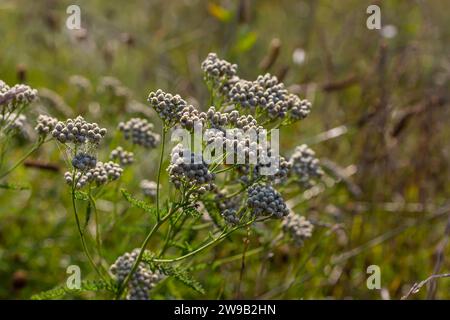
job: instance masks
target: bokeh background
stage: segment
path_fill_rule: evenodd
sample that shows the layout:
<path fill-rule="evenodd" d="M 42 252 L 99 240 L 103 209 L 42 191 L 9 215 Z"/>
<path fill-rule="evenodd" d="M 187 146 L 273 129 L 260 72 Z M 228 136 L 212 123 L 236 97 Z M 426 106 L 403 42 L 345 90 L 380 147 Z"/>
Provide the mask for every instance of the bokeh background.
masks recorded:
<path fill-rule="evenodd" d="M 24 82 L 39 90 L 42 99 L 26 115 L 32 120 L 42 111 L 64 119 L 80 113 L 110 128 L 134 114 L 145 114 L 159 127 L 160 123 L 145 104 L 148 93 L 159 88 L 182 96 L 201 109 L 208 108 L 208 93 L 199 65 L 209 52 L 217 52 L 219 56 L 239 65 L 239 75 L 250 80 L 266 72 L 277 75 L 294 92 L 314 103 L 310 117 L 281 132 L 282 153 L 290 155 L 297 144 L 308 143 L 317 153 L 328 173 L 328 178 L 313 190 L 292 196 L 289 200 L 296 210 L 316 223 L 315 236 L 300 249 L 286 245 L 247 257 L 244 273 L 241 269 L 242 236 L 221 244 L 203 258 L 212 263 L 193 272 L 208 292 L 203 296 L 170 281 L 156 291 L 154 298 L 237 298 L 294 299 L 303 298 L 400 299 L 412 284 L 436 273 L 450 272 L 450 186 L 449 182 L 450 140 L 449 94 L 450 82 L 450 27 L 448 1 L 362 1 L 358 0 L 208 1 L 191 0 L 177 1 L 99 1 L 43 1 L 0 0 L 0 78 L 9 84 Z M 10 181 L 30 186 L 25 190 L 0 190 L 0 298 L 20 299 L 64 283 L 67 277 L 66 267 L 72 263 L 82 266 L 84 278 L 92 275 L 82 253 L 69 208 L 69 195 L 62 178 L 64 163 L 54 145 L 46 145 L 10 177 Z M 112 263 L 119 254 L 138 246 L 148 225 L 138 210 L 132 211 L 118 228 L 107 229 L 112 204 L 106 199 L 98 204 L 104 220 L 106 257 Z M 136 175 L 155 178 L 157 152 L 148 155 L 141 153 L 139 170 L 124 177 L 129 190 L 138 192 Z M 412 298 L 450 299 L 450 279 L 441 279 Z M 66 7 L 75 3 L 81 7 L 82 30 L 71 31 L 66 28 Z M 368 30 L 366 9 L 372 3 L 381 7 L 382 30 Z M 381 270 L 381 290 L 368 290 L 366 267 L 377 264 Z M 25 148 L 31 142 L 21 138 L 16 144 Z M 10 154 L 12 160 L 20 157 L 21 148 Z M 50 166 L 44 170 L 36 167 L 36 162 Z M 86 293 L 71 298 L 93 298 Z"/>

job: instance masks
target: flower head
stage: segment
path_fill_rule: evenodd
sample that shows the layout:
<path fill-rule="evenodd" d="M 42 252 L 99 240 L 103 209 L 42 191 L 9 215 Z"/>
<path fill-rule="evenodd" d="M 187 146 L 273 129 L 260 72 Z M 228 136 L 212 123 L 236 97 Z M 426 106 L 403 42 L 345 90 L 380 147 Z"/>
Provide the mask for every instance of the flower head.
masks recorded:
<path fill-rule="evenodd" d="M 29 104 L 37 99 L 37 90 L 32 88 L 27 85 L 21 84 L 17 84 L 12 87 L 10 87 L 4 82 L 0 80 L 0 105 L 10 106 L 10 111 L 14 111 L 15 107 L 14 105 L 19 103 L 24 104 Z"/>
<path fill-rule="evenodd" d="M 282 226 L 283 232 L 289 235 L 294 241 L 297 246 L 302 246 L 305 239 L 312 237 L 313 228 L 313 224 L 304 217 L 291 212 L 283 218 Z"/>
<path fill-rule="evenodd" d="M 132 143 L 150 149 L 156 147 L 160 139 L 159 135 L 153 132 L 153 124 L 142 118 L 133 118 L 126 122 L 120 122 L 118 126 L 119 130 L 122 131 L 126 140 L 131 140 Z"/>
<path fill-rule="evenodd" d="M 52 131 L 52 136 L 60 142 L 64 144 L 68 143 L 72 143 L 76 145 L 88 144 L 97 145 L 99 144 L 106 134 L 107 130 L 104 128 L 100 128 L 97 123 L 90 123 L 84 120 L 83 116 L 79 116 L 74 119 L 68 119 L 64 122 L 60 121 L 55 125 Z"/>
<path fill-rule="evenodd" d="M 313 179 L 322 176 L 323 172 L 319 164 L 319 160 L 315 156 L 315 152 L 306 145 L 304 143 L 303 145 L 297 146 L 289 161 L 291 166 L 291 172 L 298 178 L 300 183 L 305 187 L 308 188 L 313 184 Z"/>
<path fill-rule="evenodd" d="M 131 165 L 134 161 L 134 153 L 125 150 L 121 147 L 120 146 L 111 151 L 110 155 L 110 159 L 113 160 L 117 160 L 120 164 L 122 166 L 126 166 Z"/>
<path fill-rule="evenodd" d="M 180 121 L 182 114 L 183 109 L 187 106 L 187 102 L 178 95 L 174 95 L 165 92 L 159 89 L 155 92 L 151 92 L 148 97 L 148 101 L 151 107 L 155 109 L 161 119 L 163 120 L 164 124 L 170 127 L 176 124 Z"/>
<path fill-rule="evenodd" d="M 201 155 L 197 155 L 186 149 L 184 149 L 182 144 L 178 144 L 172 149 L 171 156 L 171 162 L 167 170 L 169 174 L 171 182 L 175 185 L 176 188 L 180 188 L 185 183 L 190 187 L 198 187 L 198 193 L 203 193 L 214 189 L 215 185 L 214 184 L 215 175 L 209 171 L 209 168 L 203 159 Z"/>
<path fill-rule="evenodd" d="M 58 121 L 57 119 L 46 115 L 39 115 L 38 119 L 37 120 L 37 124 L 35 127 L 35 129 L 40 136 L 47 136 L 54 128 Z"/>
<path fill-rule="evenodd" d="M 160 272 L 151 270 L 146 266 L 144 262 L 140 262 L 127 285 L 128 289 L 127 300 L 149 300 L 149 291 L 156 286 L 156 284 L 162 280 L 165 276 Z M 117 258 L 113 265 L 110 268 L 110 272 L 116 277 L 118 284 L 122 283 L 131 271 L 141 249 L 134 249 L 131 253 L 127 253 Z"/>
<path fill-rule="evenodd" d="M 238 209 L 240 210 L 242 197 L 236 196 L 229 198 L 226 197 L 226 194 L 220 191 L 216 191 L 215 199 L 215 203 L 216 203 L 221 215 L 227 223 L 234 225 L 239 223 Z"/>
<path fill-rule="evenodd" d="M 185 129 L 189 130 L 193 129 L 196 124 L 199 124 L 204 125 L 206 121 L 207 115 L 203 112 L 199 112 L 194 106 L 190 105 L 187 106 L 182 109 L 181 113 L 180 122 L 181 127 L 185 128 Z"/>
<path fill-rule="evenodd" d="M 206 59 L 202 62 L 201 67 L 204 73 L 206 81 L 211 81 L 217 85 L 231 78 L 236 75 L 237 69 L 237 64 L 232 64 L 225 60 L 219 59 L 216 53 L 209 53 Z"/>
<path fill-rule="evenodd" d="M 257 114 L 264 114 L 271 120 L 288 118 L 292 121 L 303 119 L 309 114 L 311 107 L 311 103 L 306 100 L 302 100 L 296 95 L 289 93 L 284 84 L 274 76 L 268 73 L 258 76 L 256 80 L 252 81 L 239 78 L 236 74 L 237 66 L 218 58 L 216 54 L 210 53 L 202 64 L 202 69 L 204 72 L 206 81 L 213 83 L 215 89 L 217 89 L 223 100 L 235 106 Z"/>
<path fill-rule="evenodd" d="M 96 167 L 97 159 L 93 156 L 83 152 L 80 152 L 73 157 L 72 162 L 73 167 L 81 171 L 85 171 L 85 170 L 94 168 Z"/>
<path fill-rule="evenodd" d="M 75 188 L 80 189 L 89 184 L 92 183 L 96 184 L 97 186 L 106 184 L 111 181 L 117 180 L 123 173 L 123 169 L 117 164 L 111 161 L 105 163 L 97 161 L 94 167 L 84 171 L 79 170 L 72 172 L 67 172 L 63 175 L 67 184 L 71 185 L 75 183 Z"/>
<path fill-rule="evenodd" d="M 280 193 L 271 186 L 270 185 L 254 184 L 248 190 L 247 195 L 248 193 L 247 205 L 252 209 L 252 213 L 257 216 L 268 215 L 272 215 L 278 218 L 281 218 L 289 213 L 289 211 Z"/>

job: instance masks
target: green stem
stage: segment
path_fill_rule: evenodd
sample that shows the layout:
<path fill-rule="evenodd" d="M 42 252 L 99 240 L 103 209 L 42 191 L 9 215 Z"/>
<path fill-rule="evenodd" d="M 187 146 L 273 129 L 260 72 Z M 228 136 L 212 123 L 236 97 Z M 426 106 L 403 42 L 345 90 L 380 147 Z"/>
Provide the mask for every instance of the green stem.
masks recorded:
<path fill-rule="evenodd" d="M 182 256 L 176 258 L 170 259 L 154 259 L 151 261 L 158 263 L 170 263 L 180 261 L 190 257 L 218 243 L 232 233 L 237 230 L 248 226 L 255 222 L 255 218 L 241 225 L 237 226 L 233 228 L 227 232 L 222 232 L 221 235 L 203 245 L 196 249 Z M 267 219 L 268 218 L 264 218 L 257 221 L 263 221 Z"/>
<path fill-rule="evenodd" d="M 163 161 L 165 145 L 165 141 L 166 129 L 163 125 L 162 132 L 162 145 L 161 149 L 159 165 L 157 179 L 156 201 L 157 217 L 157 221 L 161 220 L 160 219 L 160 180 L 161 172 Z"/>
<path fill-rule="evenodd" d="M 188 218 L 188 215 L 179 215 L 175 220 L 173 224 L 169 225 L 169 229 L 163 246 L 160 253 L 159 253 L 158 257 L 160 257 L 165 253 L 168 248 L 169 250 L 169 245 L 170 239 L 174 239 L 177 235 Z M 178 227 L 176 225 L 178 221 L 182 216 L 183 216 L 183 219 Z"/>
<path fill-rule="evenodd" d="M 5 177 L 9 174 L 25 161 L 28 157 L 38 149 L 45 141 L 44 139 L 40 140 L 39 140 L 36 145 L 31 148 L 23 157 L 19 159 L 19 161 L 15 163 L 15 164 L 0 175 L 0 179 L 4 178 Z"/>
<path fill-rule="evenodd" d="M 98 254 L 100 258 L 100 260 L 104 260 L 102 258 L 101 239 L 99 223 L 98 212 L 95 199 L 94 198 L 92 195 L 91 191 L 91 187 L 89 187 L 89 191 L 88 196 L 90 200 L 92 206 L 94 210 L 95 220 L 95 224 L 96 242 Z"/>
<path fill-rule="evenodd" d="M 1 147 L 0 152 L 0 170 L 3 166 L 5 156 L 8 146 L 9 141 L 7 138 L 7 140 L 1 143 L 0 142 Z"/>
<path fill-rule="evenodd" d="M 235 168 L 236 166 L 234 165 L 232 166 L 231 166 L 227 168 L 222 169 L 217 171 L 213 171 L 214 174 L 218 174 L 220 173 L 229 171 Z"/>
<path fill-rule="evenodd" d="M 121 182 L 120 178 L 119 180 L 116 181 L 114 192 L 114 199 L 113 208 L 114 218 L 116 218 L 118 214 L 118 201 L 117 201 L 120 188 Z"/>
<path fill-rule="evenodd" d="M 77 227 L 80 237 L 82 244 L 83 250 L 86 256 L 93 267 L 100 277 L 104 280 L 106 280 L 96 265 L 91 256 L 88 250 L 85 239 L 84 234 L 82 230 L 77 210 L 76 206 L 75 197 L 75 190 L 76 192 L 75 185 L 75 171 L 76 173 L 75 169 L 73 174 L 72 193 L 72 204 L 74 212 Z"/>

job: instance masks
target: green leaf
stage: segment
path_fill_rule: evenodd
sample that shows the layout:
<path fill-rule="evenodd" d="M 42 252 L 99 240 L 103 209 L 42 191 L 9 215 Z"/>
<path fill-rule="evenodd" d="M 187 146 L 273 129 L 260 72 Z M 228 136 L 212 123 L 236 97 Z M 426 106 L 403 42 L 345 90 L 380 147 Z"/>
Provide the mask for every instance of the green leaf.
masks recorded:
<path fill-rule="evenodd" d="M 19 191 L 25 190 L 29 190 L 30 188 L 31 187 L 26 185 L 22 185 L 11 183 L 1 183 L 0 185 L 0 189 L 17 190 L 21 190 Z"/>
<path fill-rule="evenodd" d="M 117 290 L 117 285 L 112 282 L 108 282 L 101 280 L 96 280 L 92 281 L 81 281 L 81 289 L 69 289 L 66 285 L 62 285 L 52 289 L 36 294 L 31 297 L 32 300 L 44 300 L 53 299 L 64 296 L 64 295 L 72 293 L 79 293 L 89 291 L 107 291 L 115 293 Z"/>
<path fill-rule="evenodd" d="M 149 250 L 145 250 L 142 256 L 142 261 L 150 265 L 152 268 L 153 270 L 153 264 L 152 260 L 156 255 L 155 253 Z"/>
<path fill-rule="evenodd" d="M 124 189 L 121 189 L 121 192 L 126 200 L 134 207 L 140 208 L 146 212 L 156 216 L 156 209 L 153 205 L 141 200 L 135 198 L 128 192 Z"/>
<path fill-rule="evenodd" d="M 89 197 L 87 193 L 85 192 L 79 191 L 75 191 L 75 199 L 83 201 L 89 201 Z"/>
<path fill-rule="evenodd" d="M 195 218 L 199 218 L 202 214 L 198 211 L 196 207 L 192 206 L 187 206 L 189 207 L 184 208 L 183 213 L 189 214 L 190 215 Z"/>
<path fill-rule="evenodd" d="M 187 286 L 201 294 L 205 294 L 205 291 L 201 284 L 190 275 L 187 270 L 183 268 L 159 264 L 161 265 L 156 265 L 156 268 L 160 270 L 159 271 L 168 276 L 172 277 Z"/>

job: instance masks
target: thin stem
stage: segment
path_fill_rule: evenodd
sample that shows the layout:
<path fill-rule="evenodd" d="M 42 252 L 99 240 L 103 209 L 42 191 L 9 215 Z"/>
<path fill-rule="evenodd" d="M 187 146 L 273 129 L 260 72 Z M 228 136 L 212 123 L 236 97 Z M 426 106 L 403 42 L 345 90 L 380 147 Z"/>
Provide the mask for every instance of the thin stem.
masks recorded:
<path fill-rule="evenodd" d="M 157 179 L 156 201 L 157 217 L 157 221 L 161 220 L 160 219 L 160 179 L 164 154 L 165 145 L 165 141 L 166 129 L 163 125 L 162 132 L 162 145 L 161 149 L 159 165 Z"/>
<path fill-rule="evenodd" d="M 229 171 L 235 168 L 236 166 L 234 165 L 217 171 L 213 171 L 214 174 L 218 174 L 220 173 Z"/>
<path fill-rule="evenodd" d="M 115 185 L 114 192 L 114 199 L 113 208 L 114 218 L 116 218 L 118 214 L 118 201 L 117 201 L 120 188 L 121 184 L 121 179 L 117 180 Z"/>
<path fill-rule="evenodd" d="M 92 206 L 94 210 L 95 220 L 95 229 L 96 237 L 95 235 L 96 240 L 97 250 L 101 261 L 102 259 L 101 238 L 99 224 L 98 212 L 95 199 L 94 198 L 92 195 L 91 191 L 91 187 L 89 187 L 89 191 L 88 196 L 90 200 Z"/>
<path fill-rule="evenodd" d="M 77 210 L 76 206 L 75 197 L 75 193 L 76 189 L 75 188 L 76 184 L 75 179 L 75 171 L 76 173 L 75 169 L 73 174 L 72 193 L 72 204 L 74 212 L 77 227 L 80 237 L 82 244 L 83 250 L 86 256 L 91 264 L 95 270 L 104 281 L 106 279 L 105 278 L 97 267 L 90 254 L 89 253 L 86 243 L 83 231 L 82 230 Z"/>
<path fill-rule="evenodd" d="M 9 174 L 25 161 L 28 157 L 38 149 L 45 141 L 44 139 L 41 139 L 21 158 L 11 167 L 4 172 L 0 175 L 0 179 L 4 178 L 5 177 Z"/>
<path fill-rule="evenodd" d="M 160 253 L 159 253 L 158 257 L 160 257 L 165 253 L 168 248 L 169 250 L 169 244 L 170 240 L 175 238 L 188 218 L 188 215 L 182 215 L 182 214 L 177 217 L 173 223 L 173 227 L 172 224 L 169 225 L 169 229 L 163 246 Z M 178 221 L 182 216 L 184 218 L 183 219 L 178 227 L 176 225 Z"/>
<path fill-rule="evenodd" d="M 180 261 L 190 257 L 218 243 L 232 233 L 237 230 L 245 227 L 250 225 L 251 224 L 257 220 L 253 219 L 241 225 L 237 226 L 231 229 L 227 232 L 222 232 L 219 236 L 196 249 L 182 256 L 176 258 L 170 259 L 155 259 L 151 260 L 154 262 L 161 263 L 170 263 Z M 257 222 L 266 220 L 268 218 L 264 218 L 257 221 Z"/>
<path fill-rule="evenodd" d="M 247 228 L 247 236 L 244 240 L 244 249 L 242 253 L 241 266 L 239 278 L 238 287 L 237 285 L 236 299 L 240 299 L 241 295 L 241 287 L 243 279 L 245 268 L 246 263 L 245 265 L 246 252 L 247 252 L 250 241 L 249 239 L 250 235 L 250 229 L 248 225 Z"/>
<path fill-rule="evenodd" d="M 6 152 L 8 147 L 9 139 L 5 139 L 7 140 L 1 143 L 0 142 L 1 147 L 0 155 L 0 170 L 3 166 L 4 160 Z"/>

